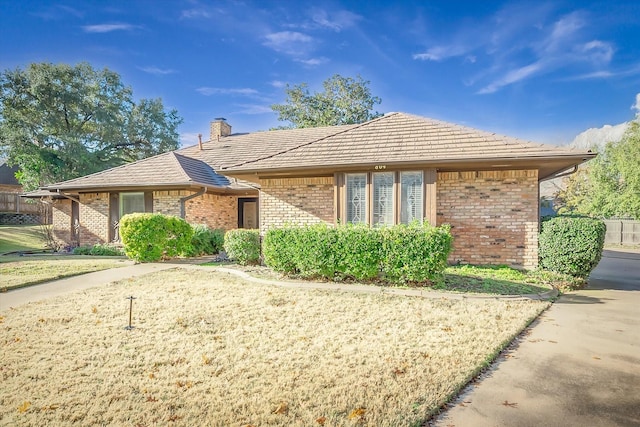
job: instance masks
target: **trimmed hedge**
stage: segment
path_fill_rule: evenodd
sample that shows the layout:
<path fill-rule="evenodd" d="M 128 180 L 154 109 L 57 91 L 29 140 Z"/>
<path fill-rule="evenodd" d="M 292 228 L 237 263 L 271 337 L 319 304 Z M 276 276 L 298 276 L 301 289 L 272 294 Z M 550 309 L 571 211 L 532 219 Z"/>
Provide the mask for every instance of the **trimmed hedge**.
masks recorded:
<path fill-rule="evenodd" d="M 254 264 L 258 263 L 260 259 L 260 239 L 259 230 L 251 229 L 234 229 L 226 232 L 224 239 L 224 249 L 230 259 L 234 260 L 240 265 Z"/>
<path fill-rule="evenodd" d="M 224 230 L 220 229 L 211 229 L 204 225 L 193 225 L 193 234 L 190 247 L 187 252 L 186 255 L 191 257 L 203 255 L 211 255 L 219 253 L 223 249 L 224 239 Z"/>
<path fill-rule="evenodd" d="M 319 277 L 333 280 L 348 278 L 360 280 L 372 280 L 381 278 L 392 283 L 419 283 L 439 280 L 446 265 L 447 258 L 452 248 L 452 238 L 448 226 L 436 227 L 417 225 L 401 225 L 380 229 L 351 224 L 332 227 L 325 224 L 303 227 L 288 227 L 269 230 L 264 237 L 263 246 L 263 255 L 265 264 L 275 270 L 287 274 L 298 274 L 303 277 Z"/>
<path fill-rule="evenodd" d="M 73 249 L 73 254 L 76 255 L 107 256 L 121 256 L 125 255 L 124 251 L 122 247 L 111 244 L 97 244 L 93 246 L 80 246 Z"/>
<path fill-rule="evenodd" d="M 184 220 L 178 217 L 159 214 L 145 213 L 135 213 L 123 216 L 120 220 L 119 231 L 126 255 L 130 258 L 140 262 L 152 262 L 185 254 L 189 249 L 193 232 L 192 227 Z"/>
<path fill-rule="evenodd" d="M 543 223 L 542 231 L 539 237 L 539 256 L 540 266 L 545 269 L 581 278 L 586 278 L 599 262 L 602 256 L 606 230 L 605 223 L 597 218 L 558 216 Z"/>

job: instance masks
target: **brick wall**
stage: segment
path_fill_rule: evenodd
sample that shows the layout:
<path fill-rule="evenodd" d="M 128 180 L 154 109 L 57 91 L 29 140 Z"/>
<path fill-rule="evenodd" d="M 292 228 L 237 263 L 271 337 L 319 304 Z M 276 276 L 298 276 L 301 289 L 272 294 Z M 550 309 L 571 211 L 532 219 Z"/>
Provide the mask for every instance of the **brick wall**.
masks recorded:
<path fill-rule="evenodd" d="M 80 204 L 79 209 L 80 233 L 80 244 L 83 246 L 90 246 L 95 244 L 108 242 L 109 234 L 109 193 L 88 193 L 79 195 Z"/>
<path fill-rule="evenodd" d="M 438 173 L 437 188 L 437 224 L 451 223 L 454 239 L 454 250 L 449 261 L 476 264 L 504 264 L 519 268 L 535 268 L 538 264 L 538 186 L 537 170 L 523 171 L 492 171 L 452 172 Z"/>
<path fill-rule="evenodd" d="M 52 226 L 53 237 L 64 246 L 71 244 L 71 200 L 67 199 L 54 199 L 51 206 L 52 216 L 51 222 Z"/>
<path fill-rule="evenodd" d="M 226 230 L 234 229 L 238 227 L 238 201 L 236 196 L 219 195 L 211 194 L 205 194 L 186 201 L 186 220 L 191 224 L 206 224 L 209 228 L 214 229 L 220 228 Z"/>
<path fill-rule="evenodd" d="M 262 232 L 274 227 L 280 227 L 288 223 L 303 225 L 323 222 L 334 223 L 334 177 L 315 177 L 313 178 L 299 178 L 265 179 L 261 180 L 260 207 L 260 228 Z"/>
<path fill-rule="evenodd" d="M 182 190 L 175 190 L 173 191 L 154 191 L 153 196 L 153 213 L 176 216 L 180 217 L 181 212 L 180 199 L 194 193 L 194 192 Z"/>

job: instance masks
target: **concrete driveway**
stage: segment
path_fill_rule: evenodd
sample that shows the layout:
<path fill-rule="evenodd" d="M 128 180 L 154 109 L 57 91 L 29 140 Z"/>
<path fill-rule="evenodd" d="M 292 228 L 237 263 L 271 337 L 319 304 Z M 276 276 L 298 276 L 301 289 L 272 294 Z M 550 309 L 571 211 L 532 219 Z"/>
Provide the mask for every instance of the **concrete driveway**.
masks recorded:
<path fill-rule="evenodd" d="M 489 372 L 468 388 L 452 406 L 435 421 L 434 425 L 445 427 L 484 426 L 640 426 L 640 253 L 606 251 L 598 267 L 593 271 L 586 289 L 562 296 L 548 311 L 544 313 L 505 355 L 500 357 Z"/>

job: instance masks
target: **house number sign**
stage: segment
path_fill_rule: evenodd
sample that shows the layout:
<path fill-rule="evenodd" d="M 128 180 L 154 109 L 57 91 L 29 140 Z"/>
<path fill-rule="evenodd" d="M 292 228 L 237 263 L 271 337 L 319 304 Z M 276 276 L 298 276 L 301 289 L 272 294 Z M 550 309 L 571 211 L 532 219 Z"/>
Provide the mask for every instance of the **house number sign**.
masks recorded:
<path fill-rule="evenodd" d="M 386 169 L 386 165 L 377 165 L 373 168 L 376 170 L 382 170 Z"/>

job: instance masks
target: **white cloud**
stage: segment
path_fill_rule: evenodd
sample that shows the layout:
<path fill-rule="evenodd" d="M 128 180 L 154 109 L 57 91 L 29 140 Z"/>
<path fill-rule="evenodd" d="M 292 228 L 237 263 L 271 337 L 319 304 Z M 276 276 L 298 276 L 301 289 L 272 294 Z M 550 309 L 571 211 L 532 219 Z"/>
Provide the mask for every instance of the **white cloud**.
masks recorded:
<path fill-rule="evenodd" d="M 537 62 L 508 72 L 501 78 L 491 83 L 480 90 L 477 94 L 488 94 L 493 93 L 503 87 L 517 82 L 533 76 L 544 68 L 542 62 Z"/>
<path fill-rule="evenodd" d="M 314 40 L 311 36 L 299 32 L 289 31 L 281 31 L 283 32 L 270 33 L 265 36 L 266 41 L 262 44 L 278 52 L 279 52 L 294 56 L 300 56 L 309 51 Z"/>
<path fill-rule="evenodd" d="M 216 95 L 230 95 L 249 96 L 249 97 L 258 95 L 259 92 L 257 90 L 250 88 L 227 88 L 205 87 L 201 87 L 196 89 L 196 91 L 203 95 L 207 96 Z"/>
<path fill-rule="evenodd" d="M 362 19 L 362 16 L 356 14 L 345 10 L 330 12 L 320 9 L 314 9 L 312 12 L 312 20 L 317 26 L 330 29 L 336 32 L 339 32 L 345 29 L 356 25 L 358 21 Z"/>
<path fill-rule="evenodd" d="M 463 45 L 447 45 L 437 46 L 429 48 L 426 52 L 422 53 L 415 54 L 412 56 L 414 60 L 437 61 L 440 61 L 454 57 L 460 56 L 465 54 L 469 49 Z"/>
<path fill-rule="evenodd" d="M 183 10 L 181 14 L 181 18 L 184 19 L 191 19 L 208 18 L 212 15 L 205 9 L 199 8 L 201 9 L 191 9 Z"/>
<path fill-rule="evenodd" d="M 594 62 L 603 63 L 609 63 L 613 56 L 614 52 L 614 48 L 608 43 L 597 40 L 594 40 L 579 46 L 579 52 L 585 54 L 585 58 Z"/>
<path fill-rule="evenodd" d="M 152 66 L 148 66 L 150 67 L 138 67 L 140 70 L 150 74 L 159 75 L 164 75 L 173 74 L 177 72 L 176 70 L 170 69 L 163 69 L 158 67 Z"/>
<path fill-rule="evenodd" d="M 129 24 L 118 23 L 120 24 L 101 24 L 82 26 L 83 30 L 88 33 L 105 33 L 115 31 L 130 31 L 139 27 Z"/>
<path fill-rule="evenodd" d="M 636 115 L 639 119 L 640 117 L 640 93 L 636 94 L 635 104 L 630 108 L 636 111 Z"/>
<path fill-rule="evenodd" d="M 276 88 L 281 88 L 285 87 L 287 83 L 279 80 L 274 80 L 268 83 L 270 84 L 270 85 Z"/>
<path fill-rule="evenodd" d="M 325 57 L 318 57 L 320 58 L 299 59 L 294 59 L 294 61 L 301 63 L 309 67 L 312 67 L 320 65 L 329 62 L 329 59 Z"/>

